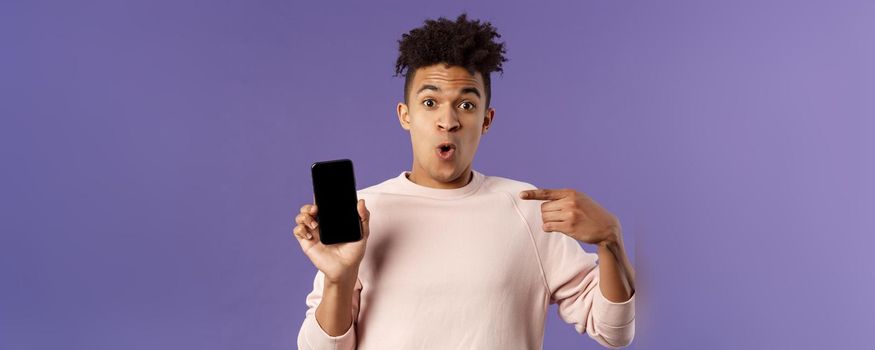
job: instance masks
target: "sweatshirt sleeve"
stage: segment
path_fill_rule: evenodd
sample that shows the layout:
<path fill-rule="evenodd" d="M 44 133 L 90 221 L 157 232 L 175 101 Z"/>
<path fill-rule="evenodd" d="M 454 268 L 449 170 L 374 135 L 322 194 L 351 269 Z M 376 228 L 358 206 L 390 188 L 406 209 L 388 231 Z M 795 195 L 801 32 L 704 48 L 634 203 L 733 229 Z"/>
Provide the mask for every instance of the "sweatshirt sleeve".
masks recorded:
<path fill-rule="evenodd" d="M 573 325 L 578 333 L 586 333 L 604 347 L 615 349 L 628 346 L 634 337 L 635 327 L 635 295 L 625 302 L 617 303 L 607 300 L 600 291 L 599 280 L 598 254 L 585 252 L 578 241 L 560 232 L 543 232 L 540 206 L 543 201 L 531 201 L 519 200 L 520 208 L 533 236 L 550 296 L 550 302 L 558 304 L 558 313 L 565 322 Z"/>
<path fill-rule="evenodd" d="M 313 289 L 308 295 L 306 299 L 306 303 L 308 307 L 305 318 L 298 335 L 297 343 L 300 350 L 351 350 L 356 348 L 357 341 L 355 329 L 360 299 L 360 294 L 362 286 L 358 279 L 353 294 L 352 309 L 353 321 L 351 327 L 347 330 L 345 334 L 338 336 L 331 336 L 326 333 L 317 322 L 315 315 L 316 309 L 321 301 L 324 281 L 324 274 L 319 270 L 314 278 Z"/>

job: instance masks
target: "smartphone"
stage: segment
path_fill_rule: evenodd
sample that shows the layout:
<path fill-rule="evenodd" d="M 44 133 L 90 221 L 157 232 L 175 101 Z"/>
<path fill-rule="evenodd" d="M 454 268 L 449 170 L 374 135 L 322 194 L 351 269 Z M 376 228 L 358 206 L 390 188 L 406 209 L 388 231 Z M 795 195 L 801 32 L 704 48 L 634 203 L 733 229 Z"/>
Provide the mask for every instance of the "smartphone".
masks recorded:
<path fill-rule="evenodd" d="M 318 209 L 316 218 L 320 229 L 320 242 L 327 245 L 348 242 L 355 242 L 362 238 L 361 222 L 357 209 L 357 197 L 353 165 L 352 161 L 348 159 L 340 159 L 328 161 L 316 162 L 312 164 L 311 171 L 315 202 Z"/>

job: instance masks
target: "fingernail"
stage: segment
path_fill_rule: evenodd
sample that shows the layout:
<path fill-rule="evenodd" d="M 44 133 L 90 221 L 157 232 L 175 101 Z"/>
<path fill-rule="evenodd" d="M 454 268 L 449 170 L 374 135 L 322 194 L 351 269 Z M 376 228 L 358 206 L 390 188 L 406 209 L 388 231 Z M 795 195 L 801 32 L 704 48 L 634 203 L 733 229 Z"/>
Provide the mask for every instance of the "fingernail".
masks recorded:
<path fill-rule="evenodd" d="M 316 221 L 312 221 L 310 224 L 310 226 L 313 230 L 314 229 L 317 227 L 317 223 Z"/>
<path fill-rule="evenodd" d="M 312 239 L 312 234 L 308 233 L 307 235 L 307 239 Z"/>

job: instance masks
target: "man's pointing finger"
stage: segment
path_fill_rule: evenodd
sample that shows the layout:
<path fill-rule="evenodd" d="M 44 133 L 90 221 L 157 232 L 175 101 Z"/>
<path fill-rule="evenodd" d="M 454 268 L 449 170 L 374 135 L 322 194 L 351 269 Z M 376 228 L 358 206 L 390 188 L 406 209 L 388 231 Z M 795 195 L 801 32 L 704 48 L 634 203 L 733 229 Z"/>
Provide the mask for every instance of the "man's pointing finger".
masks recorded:
<path fill-rule="evenodd" d="M 564 198 L 565 194 L 561 191 L 557 190 L 545 189 L 538 189 L 536 190 L 528 190 L 520 192 L 520 198 L 528 200 L 554 200 Z"/>

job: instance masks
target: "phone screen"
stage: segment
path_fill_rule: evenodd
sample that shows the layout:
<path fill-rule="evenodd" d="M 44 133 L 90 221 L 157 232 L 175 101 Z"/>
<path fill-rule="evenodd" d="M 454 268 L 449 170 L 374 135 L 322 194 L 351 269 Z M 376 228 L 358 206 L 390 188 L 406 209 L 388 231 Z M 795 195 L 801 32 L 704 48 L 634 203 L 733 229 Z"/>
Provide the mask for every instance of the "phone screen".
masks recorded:
<path fill-rule="evenodd" d="M 315 200 L 318 211 L 316 219 L 319 224 L 320 234 L 320 241 L 324 244 L 331 244 L 357 241 L 361 239 L 361 233 L 360 218 L 357 211 L 357 198 L 352 160 L 345 159 L 313 163 L 311 169 Z"/>

